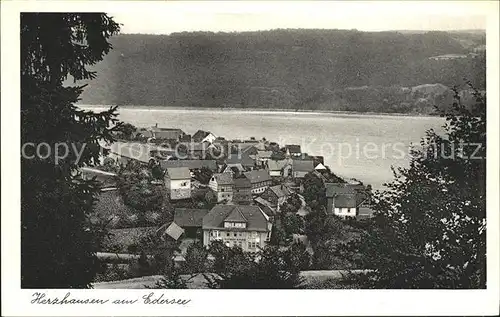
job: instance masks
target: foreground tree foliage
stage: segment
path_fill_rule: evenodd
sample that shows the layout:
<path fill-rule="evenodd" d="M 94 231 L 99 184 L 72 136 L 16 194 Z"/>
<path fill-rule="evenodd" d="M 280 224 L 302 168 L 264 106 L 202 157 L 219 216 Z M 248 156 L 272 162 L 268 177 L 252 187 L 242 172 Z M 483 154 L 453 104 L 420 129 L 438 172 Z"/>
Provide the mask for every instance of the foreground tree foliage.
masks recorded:
<path fill-rule="evenodd" d="M 218 276 L 216 277 L 210 274 L 204 274 L 209 288 L 236 289 L 291 289 L 302 288 L 303 280 L 300 275 L 300 270 L 304 267 L 308 266 L 309 262 L 304 247 L 299 245 L 293 247 L 286 250 L 281 250 L 276 246 L 269 245 L 254 255 L 243 252 L 240 248 L 236 247 L 230 248 L 218 242 L 213 242 L 208 251 L 215 257 L 213 270 Z"/>
<path fill-rule="evenodd" d="M 70 75 L 76 80 L 95 78 L 96 74 L 86 68 L 102 60 L 112 47 L 107 40 L 119 31 L 119 25 L 105 14 L 85 13 L 55 13 L 21 13 L 21 144 L 31 142 L 36 146 L 42 143 L 47 144 L 38 155 L 26 148 L 28 156 L 21 157 L 21 287 L 26 288 L 88 288 L 99 266 L 95 253 L 103 232 L 89 225 L 87 219 L 99 190 L 99 185 L 94 180 L 84 181 L 78 176 L 78 168 L 84 165 L 92 165 L 98 162 L 100 149 L 98 140 L 112 141 L 112 130 L 117 127 L 116 108 L 100 113 L 79 110 L 75 105 L 84 87 L 64 87 L 62 83 Z M 59 148 L 61 156 L 66 146 L 67 150 L 65 157 L 57 160 L 54 149 Z"/>
<path fill-rule="evenodd" d="M 473 109 L 469 110 L 462 105 L 457 90 L 453 110 L 443 114 L 446 118 L 445 135 L 441 136 L 430 130 L 421 143 L 422 147 L 413 149 L 411 153 L 412 157 L 409 168 L 401 168 L 395 171 L 395 179 L 384 192 L 377 192 L 374 197 L 376 217 L 364 236 L 349 249 L 359 252 L 363 255 L 361 262 L 363 266 L 374 271 L 362 277 L 363 286 L 373 288 L 486 288 L 486 105 L 485 98 L 471 86 L 477 103 Z"/>

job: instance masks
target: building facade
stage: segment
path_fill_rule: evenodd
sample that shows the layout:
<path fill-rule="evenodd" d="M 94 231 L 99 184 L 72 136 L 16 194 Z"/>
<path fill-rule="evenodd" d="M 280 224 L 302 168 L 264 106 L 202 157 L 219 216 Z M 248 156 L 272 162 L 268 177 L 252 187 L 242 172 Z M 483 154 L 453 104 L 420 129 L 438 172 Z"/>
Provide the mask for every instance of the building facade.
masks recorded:
<path fill-rule="evenodd" d="M 259 207 L 250 205 L 216 205 L 203 219 L 203 242 L 205 246 L 209 246 L 212 241 L 221 241 L 229 247 L 238 246 L 244 251 L 249 252 L 256 252 L 265 247 L 271 238 L 272 224 L 269 218 Z"/>
<path fill-rule="evenodd" d="M 234 178 L 234 183 L 233 202 L 236 204 L 240 204 L 244 205 L 251 204 L 252 202 L 252 185 L 249 179 L 247 178 L 243 175 L 239 177 Z"/>
<path fill-rule="evenodd" d="M 290 194 L 291 192 L 286 186 L 282 184 L 283 185 L 279 185 L 268 187 L 261 196 L 264 199 L 271 203 L 271 206 L 276 207 L 282 204 Z"/>
<path fill-rule="evenodd" d="M 173 200 L 187 199 L 191 197 L 191 175 L 189 169 L 186 167 L 180 167 L 178 168 L 169 168 L 165 173 L 164 180 L 165 186 L 170 196 L 170 199 Z"/>
<path fill-rule="evenodd" d="M 233 177 L 231 173 L 217 173 L 212 175 L 212 177 L 209 182 L 209 186 L 216 194 L 217 198 L 217 202 L 228 201 L 233 201 L 233 187 L 234 189 Z"/>
<path fill-rule="evenodd" d="M 358 216 L 360 207 L 366 205 L 367 196 L 363 185 L 342 183 L 325 183 L 326 190 L 327 204 L 327 213 L 330 214 L 345 218 L 349 217 L 354 218 Z"/>
<path fill-rule="evenodd" d="M 261 170 L 254 170 L 247 172 L 244 173 L 244 176 L 250 180 L 251 186 L 251 193 L 257 195 L 263 193 L 271 184 L 272 186 L 272 181 L 268 171 L 263 169 Z"/>

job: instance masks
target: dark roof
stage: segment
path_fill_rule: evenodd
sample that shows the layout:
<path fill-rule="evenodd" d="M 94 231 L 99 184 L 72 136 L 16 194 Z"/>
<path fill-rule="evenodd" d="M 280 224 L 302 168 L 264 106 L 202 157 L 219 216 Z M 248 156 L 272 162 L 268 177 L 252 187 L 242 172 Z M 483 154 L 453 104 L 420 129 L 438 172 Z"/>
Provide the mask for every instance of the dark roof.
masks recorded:
<path fill-rule="evenodd" d="M 254 200 L 266 214 L 266 215 L 271 216 L 277 215 L 276 214 L 276 209 L 272 207 L 271 203 L 264 199 L 260 197 L 258 197 L 254 199 Z"/>
<path fill-rule="evenodd" d="M 300 145 L 285 145 L 285 149 L 289 151 L 291 154 L 294 153 L 301 153 L 301 149 Z"/>
<path fill-rule="evenodd" d="M 228 216 L 224 219 L 225 221 L 240 222 L 245 222 L 249 221 L 247 219 L 238 208 L 234 208 Z"/>
<path fill-rule="evenodd" d="M 275 195 L 279 198 L 281 198 L 289 195 L 290 193 L 290 192 L 286 186 L 282 185 L 277 185 L 275 186 L 269 187 L 268 190 L 270 190 L 275 193 Z"/>
<path fill-rule="evenodd" d="M 151 126 L 151 130 L 154 131 L 168 131 L 183 132 L 181 129 L 177 128 L 165 128 L 153 126 L 152 128 Z"/>
<path fill-rule="evenodd" d="M 352 208 L 360 206 L 368 197 L 364 191 L 364 186 L 361 184 L 335 183 L 325 183 L 326 191 L 326 197 L 334 197 L 334 204 L 336 208 Z"/>
<path fill-rule="evenodd" d="M 200 141 L 204 139 L 204 138 L 210 134 L 210 132 L 201 130 L 198 130 L 192 137 L 193 140 Z"/>
<path fill-rule="evenodd" d="M 270 160 L 267 162 L 268 166 L 269 170 L 270 170 L 274 171 L 281 170 L 288 164 L 288 161 L 286 160 Z"/>
<path fill-rule="evenodd" d="M 353 208 L 357 207 L 356 196 L 356 194 L 340 194 L 336 196 L 335 195 L 334 203 L 334 207 L 337 208 Z"/>
<path fill-rule="evenodd" d="M 162 160 L 164 161 L 160 161 L 160 166 L 164 169 L 166 169 L 174 167 L 186 167 L 190 169 L 191 170 L 196 169 L 200 169 L 203 167 L 209 168 L 211 170 L 216 170 L 217 166 L 216 161 L 214 160 Z"/>
<path fill-rule="evenodd" d="M 333 197 L 339 194 L 353 194 L 357 192 L 361 192 L 364 190 L 364 186 L 360 184 L 337 183 L 336 183 L 325 183 L 326 191 L 326 196 L 329 197 Z"/>
<path fill-rule="evenodd" d="M 220 169 L 223 171 L 227 169 L 229 167 L 234 173 L 235 169 L 240 172 L 243 172 L 245 170 L 242 165 L 241 163 L 236 163 L 234 164 L 224 164 L 222 168 Z"/>
<path fill-rule="evenodd" d="M 186 142 L 182 143 L 179 143 L 178 146 L 179 150 L 183 150 L 182 149 L 192 152 L 190 151 L 207 151 L 211 146 L 211 144 L 196 142 Z"/>
<path fill-rule="evenodd" d="M 185 167 L 178 167 L 174 168 L 168 168 L 167 170 L 168 178 L 171 179 L 175 180 L 184 179 L 190 179 L 191 177 L 190 171 L 189 168 Z"/>
<path fill-rule="evenodd" d="M 238 178 L 234 178 L 234 185 L 235 189 L 247 188 L 251 188 L 251 184 L 250 180 L 246 177 L 236 177 Z"/>
<path fill-rule="evenodd" d="M 181 227 L 202 227 L 203 221 L 203 217 L 210 211 L 206 209 L 201 209 L 179 208 L 175 208 L 174 222 Z"/>
<path fill-rule="evenodd" d="M 180 129 L 176 128 L 166 128 L 152 127 L 151 130 L 154 135 L 156 138 L 165 139 L 177 139 L 185 133 Z"/>
<path fill-rule="evenodd" d="M 242 152 L 245 153 L 249 154 L 250 155 L 256 155 L 258 152 L 258 150 L 256 146 L 252 145 L 253 146 L 250 146 L 242 148 Z"/>
<path fill-rule="evenodd" d="M 314 170 L 314 164 L 312 160 L 293 160 L 293 162 L 292 167 L 294 171 L 306 172 L 310 172 Z"/>
<path fill-rule="evenodd" d="M 119 156 L 126 157 L 132 159 L 137 160 L 144 163 L 148 163 L 150 159 L 150 151 L 156 148 L 152 146 L 147 144 L 133 143 L 115 142 L 111 144 L 110 152 Z"/>
<path fill-rule="evenodd" d="M 213 174 L 213 179 L 214 177 L 217 182 L 217 184 L 222 185 L 229 185 L 233 184 L 233 178 L 232 174 L 227 172 L 228 173 L 219 173 Z"/>
<path fill-rule="evenodd" d="M 247 154 L 245 153 L 241 153 L 240 155 L 236 153 L 232 153 L 231 155 L 230 153 L 226 161 L 227 164 L 235 164 L 239 163 L 244 166 L 254 166 L 255 164 L 254 160 Z"/>
<path fill-rule="evenodd" d="M 251 183 L 257 183 L 270 180 L 271 178 L 268 171 L 266 170 L 252 170 L 254 171 L 245 172 L 244 175 L 249 179 Z"/>
<path fill-rule="evenodd" d="M 248 205 L 216 205 L 203 219 L 203 229 L 222 229 L 224 226 L 224 220 L 233 214 L 235 208 L 247 221 L 247 230 L 252 231 L 260 231 L 267 232 L 268 230 L 267 224 L 268 220 L 263 212 L 258 206 Z"/>

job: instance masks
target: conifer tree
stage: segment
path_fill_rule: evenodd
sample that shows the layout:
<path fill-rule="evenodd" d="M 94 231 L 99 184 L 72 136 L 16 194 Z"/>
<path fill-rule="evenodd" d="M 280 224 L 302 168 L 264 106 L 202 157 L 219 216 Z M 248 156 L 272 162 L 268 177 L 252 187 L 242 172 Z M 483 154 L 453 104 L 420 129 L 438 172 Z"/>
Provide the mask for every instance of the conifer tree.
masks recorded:
<path fill-rule="evenodd" d="M 84 86 L 66 87 L 62 83 L 70 76 L 75 80 L 91 80 L 97 75 L 88 68 L 102 60 L 112 47 L 107 40 L 119 31 L 119 25 L 105 14 L 89 13 L 21 13 L 21 141 L 23 145 L 35 145 L 25 148 L 25 154 L 21 158 L 21 284 L 23 288 L 88 288 L 99 267 L 95 252 L 103 232 L 91 226 L 87 219 L 99 190 L 99 184 L 93 180 L 83 181 L 78 174 L 78 168 L 84 165 L 93 165 L 98 162 L 100 151 L 99 140 L 112 141 L 112 131 L 119 125 L 116 118 L 116 107 L 100 113 L 79 109 L 75 104 L 78 100 Z M 45 143 L 37 154 L 33 148 Z"/>

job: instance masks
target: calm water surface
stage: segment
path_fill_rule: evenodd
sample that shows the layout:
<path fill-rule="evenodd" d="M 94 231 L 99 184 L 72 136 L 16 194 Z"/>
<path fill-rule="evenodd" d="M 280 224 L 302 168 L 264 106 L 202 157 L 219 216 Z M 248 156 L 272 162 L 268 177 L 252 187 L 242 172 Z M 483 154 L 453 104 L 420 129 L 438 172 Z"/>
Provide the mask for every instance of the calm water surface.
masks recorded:
<path fill-rule="evenodd" d="M 284 112 L 197 109 L 142 108 L 119 108 L 119 118 L 140 127 L 148 127 L 157 123 L 161 127 L 179 128 L 192 135 L 199 129 L 210 131 L 227 139 L 240 139 L 253 137 L 277 142 L 281 145 L 288 144 L 301 144 L 302 151 L 314 155 L 323 155 L 333 172 L 345 178 L 356 178 L 376 188 L 382 188 L 382 184 L 393 179 L 391 166 L 407 166 L 409 161 L 408 148 L 411 144 L 418 144 L 425 131 L 432 128 L 441 132 L 444 119 L 437 117 L 424 117 L 323 113 Z M 82 106 L 82 108 L 105 111 L 108 107 Z"/>

